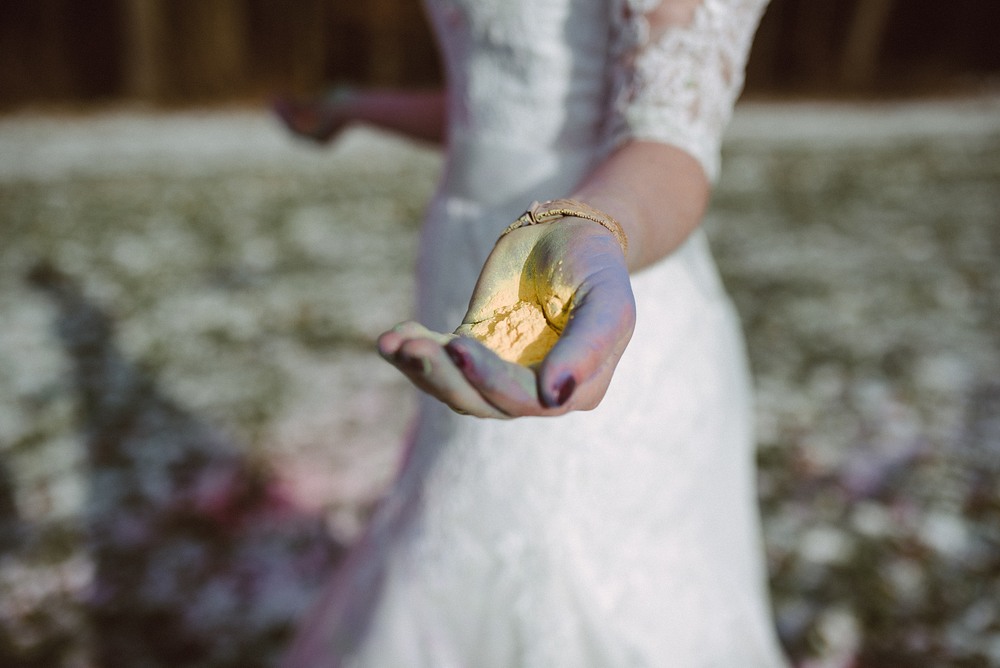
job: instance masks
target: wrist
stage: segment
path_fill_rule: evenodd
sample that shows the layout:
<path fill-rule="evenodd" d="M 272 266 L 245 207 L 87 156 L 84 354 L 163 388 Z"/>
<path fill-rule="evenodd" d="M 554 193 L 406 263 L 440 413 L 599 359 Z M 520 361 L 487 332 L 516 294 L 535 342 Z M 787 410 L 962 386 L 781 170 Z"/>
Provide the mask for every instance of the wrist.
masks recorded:
<path fill-rule="evenodd" d="M 591 191 L 585 189 L 573 194 L 572 197 L 589 203 L 593 207 L 605 212 L 619 223 L 628 240 L 628 251 L 624 254 L 631 269 L 638 258 L 642 254 L 643 244 L 643 229 L 640 224 L 641 220 L 641 214 L 634 201 L 617 196 L 602 189 L 595 189 Z"/>
<path fill-rule="evenodd" d="M 576 219 L 589 221 L 600 225 L 616 239 L 624 256 L 628 257 L 628 239 L 624 227 L 613 217 L 604 211 L 584 202 L 573 199 L 559 199 L 540 203 L 536 202 L 507 228 L 501 235 L 501 237 L 516 229 L 526 226 L 560 221 L 566 219 Z"/>

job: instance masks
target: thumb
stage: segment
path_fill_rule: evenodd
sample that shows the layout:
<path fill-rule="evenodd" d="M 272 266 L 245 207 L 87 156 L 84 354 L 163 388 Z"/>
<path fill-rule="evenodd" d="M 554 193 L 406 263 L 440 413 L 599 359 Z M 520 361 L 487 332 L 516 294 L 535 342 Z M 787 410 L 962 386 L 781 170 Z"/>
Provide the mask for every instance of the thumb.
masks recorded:
<path fill-rule="evenodd" d="M 631 337 L 635 322 L 635 305 L 627 273 L 622 277 L 614 270 L 609 269 L 604 277 L 598 274 L 588 290 L 579 289 L 574 298 L 568 322 L 560 338 L 538 368 L 538 391 L 543 404 L 549 407 L 564 406 L 582 386 L 601 384 L 597 394 L 593 394 L 594 388 L 588 387 L 592 408 L 599 402 L 614 370 Z"/>

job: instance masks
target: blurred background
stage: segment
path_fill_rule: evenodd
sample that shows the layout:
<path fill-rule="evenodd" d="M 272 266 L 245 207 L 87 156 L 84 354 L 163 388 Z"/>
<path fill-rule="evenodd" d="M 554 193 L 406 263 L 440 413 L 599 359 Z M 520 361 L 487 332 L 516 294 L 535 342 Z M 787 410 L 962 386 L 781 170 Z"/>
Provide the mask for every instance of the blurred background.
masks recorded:
<path fill-rule="evenodd" d="M 378 85 L 424 86 L 439 83 L 441 74 L 419 2 L 412 0 L 369 0 L 365 2 L 303 0 L 293 3 L 245 0 L 7 0 L 0 7 L 0 108 L 37 103 L 69 103 L 131 100 L 178 105 L 192 102 L 246 100 L 281 89 L 314 90 L 331 81 Z M 990 0 L 958 0 L 946 4 L 929 0 L 773 0 L 760 28 L 748 74 L 748 93 L 764 95 L 807 94 L 880 96 L 972 91 L 996 84 L 1000 55 L 996 40 L 1000 6 Z"/>
<path fill-rule="evenodd" d="M 441 83 L 436 52 L 417 1 L 250 0 L 1 0 L 0 5 L 0 667 L 274 666 L 300 617 L 392 478 L 414 399 L 406 383 L 374 354 L 373 337 L 409 313 L 416 232 L 442 163 L 439 148 L 357 125 L 323 148 L 291 138 L 265 108 L 274 92 L 322 92 L 332 84 L 425 87 Z M 723 168 L 705 224 L 724 279 L 744 323 L 756 388 L 761 503 L 776 627 L 797 668 L 1000 667 L 1000 260 L 1000 4 L 994 0 L 771 0 L 750 57 L 747 90 L 723 143 Z"/>

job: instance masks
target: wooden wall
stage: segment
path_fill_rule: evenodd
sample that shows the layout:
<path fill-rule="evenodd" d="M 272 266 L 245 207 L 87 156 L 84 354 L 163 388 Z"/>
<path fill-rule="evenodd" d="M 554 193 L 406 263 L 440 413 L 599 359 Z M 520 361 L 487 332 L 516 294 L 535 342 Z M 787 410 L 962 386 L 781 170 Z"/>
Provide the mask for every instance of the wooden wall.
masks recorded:
<path fill-rule="evenodd" d="M 375 85 L 427 86 L 441 80 L 436 53 L 418 0 L 71 0 L 0 0 L 0 109 L 39 103 L 70 103 L 127 99 L 169 104 L 244 99 L 279 90 L 311 90 L 333 80 Z M 996 45 L 996 31 L 1000 21 L 1000 3 L 995 0 L 787 0 L 773 0 L 758 35 L 748 74 L 749 91 L 782 94 L 905 92 L 1000 74 L 1000 49 Z"/>

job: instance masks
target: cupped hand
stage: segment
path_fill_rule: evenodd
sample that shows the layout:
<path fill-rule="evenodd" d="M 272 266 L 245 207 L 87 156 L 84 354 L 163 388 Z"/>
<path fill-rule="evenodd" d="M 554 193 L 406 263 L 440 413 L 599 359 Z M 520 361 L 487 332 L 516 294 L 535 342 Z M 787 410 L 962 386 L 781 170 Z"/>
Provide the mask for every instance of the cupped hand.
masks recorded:
<path fill-rule="evenodd" d="M 462 325 L 452 334 L 435 333 L 414 322 L 403 323 L 378 338 L 379 353 L 406 375 L 415 385 L 461 413 L 493 418 L 550 415 L 595 408 L 604 396 L 618 362 L 631 337 L 635 320 L 635 306 L 624 256 L 613 235 L 594 221 L 565 217 L 557 221 L 517 229 L 501 238 L 485 263 Z M 529 366 L 506 360 L 474 337 L 478 325 L 524 302 L 540 307 L 549 326 L 561 335 L 540 361 Z"/>

